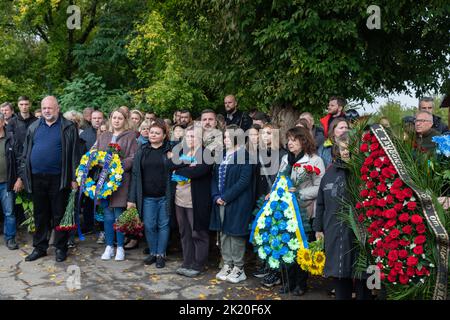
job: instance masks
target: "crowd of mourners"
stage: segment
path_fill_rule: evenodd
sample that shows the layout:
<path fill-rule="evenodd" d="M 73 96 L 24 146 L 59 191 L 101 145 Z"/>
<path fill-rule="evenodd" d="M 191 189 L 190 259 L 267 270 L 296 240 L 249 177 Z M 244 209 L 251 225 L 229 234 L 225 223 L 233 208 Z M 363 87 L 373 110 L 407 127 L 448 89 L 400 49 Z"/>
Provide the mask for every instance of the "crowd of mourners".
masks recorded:
<path fill-rule="evenodd" d="M 216 242 L 220 250 L 220 264 L 216 279 L 236 283 L 246 280 L 245 266 L 249 264 L 249 234 L 258 200 L 267 197 L 276 179 L 281 173 L 296 181 L 302 172 L 292 169 L 295 164 L 316 166 L 321 174 L 308 176 L 295 188 L 290 189 L 298 199 L 302 223 L 309 241 L 324 238 L 326 261 L 324 276 L 332 278 L 336 299 L 349 299 L 355 291 L 359 299 L 370 299 L 370 293 L 361 279 L 353 279 L 354 245 L 352 232 L 337 216 L 341 200 L 345 195 L 345 162 L 349 161 L 348 132 L 360 118 L 354 109 L 346 110 L 346 100 L 340 97 L 330 97 L 326 115 L 317 122 L 310 112 L 301 113 L 293 128 L 279 128 L 266 113 L 255 110 L 248 112 L 240 111 L 234 95 L 224 97 L 224 114 L 206 109 L 195 120 L 189 110 L 177 110 L 171 119 L 160 119 L 155 113 L 131 110 L 123 105 L 108 114 L 87 107 L 82 113 L 71 110 L 62 114 L 56 97 L 47 96 L 40 103 L 40 108 L 31 114 L 31 100 L 23 95 L 17 100 L 18 113 L 10 102 L 2 103 L 0 111 L 0 197 L 4 217 L 3 230 L 6 245 L 11 251 L 19 248 L 16 238 L 16 225 L 23 221 L 23 210 L 13 202 L 19 192 L 33 202 L 35 230 L 33 237 L 33 250 L 24 260 L 33 261 L 45 256 L 50 245 L 55 246 L 55 258 L 59 263 L 65 260 L 71 247 L 76 245 L 76 232 L 55 230 L 64 215 L 71 190 L 79 190 L 75 175 L 81 156 L 91 149 L 106 151 L 110 143 L 119 144 L 124 172 L 120 187 L 109 197 L 107 205 L 94 207 L 94 200 L 81 193 L 80 208 L 82 233 L 96 233 L 98 244 L 106 245 L 101 260 L 125 260 L 125 252 L 145 243 L 145 264 L 165 268 L 168 247 L 181 243 L 183 261 L 176 272 L 185 277 L 196 277 L 207 269 L 210 249 Z M 433 112 L 433 98 L 421 98 L 416 115 L 403 119 L 415 140 L 417 148 L 432 153 L 436 147 L 431 137 L 448 133 L 448 128 Z M 296 265 L 288 267 L 285 275 L 257 260 L 257 268 L 253 276 L 260 278 L 262 285 L 269 287 L 281 284 L 280 292 L 302 295 L 307 291 L 308 274 Z M 143 239 L 114 230 L 114 224 L 120 215 L 129 208 L 137 208 L 145 227 Z M 390 126 L 388 119 L 384 118 L 379 122 L 386 127 Z"/>

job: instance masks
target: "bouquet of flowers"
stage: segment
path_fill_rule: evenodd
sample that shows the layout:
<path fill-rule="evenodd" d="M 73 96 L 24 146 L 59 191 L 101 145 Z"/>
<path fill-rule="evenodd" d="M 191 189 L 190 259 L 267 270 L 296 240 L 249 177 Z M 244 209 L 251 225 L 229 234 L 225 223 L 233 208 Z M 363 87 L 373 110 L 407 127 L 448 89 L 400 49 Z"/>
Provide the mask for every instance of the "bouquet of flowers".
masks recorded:
<path fill-rule="evenodd" d="M 322 239 L 309 243 L 309 248 L 299 249 L 297 253 L 297 262 L 303 270 L 308 272 L 312 275 L 322 275 L 325 264 L 324 243 Z"/>
<path fill-rule="evenodd" d="M 59 225 L 55 227 L 56 232 L 57 231 L 69 231 L 77 229 L 77 225 L 75 221 L 74 210 L 75 199 L 75 195 L 76 191 L 72 191 L 69 197 L 69 201 L 64 215 Z"/>
<path fill-rule="evenodd" d="M 270 196 L 258 213 L 253 224 L 250 240 L 254 245 L 259 257 L 263 260 L 268 262 L 269 267 L 273 269 L 278 269 L 281 263 L 288 265 L 294 263 L 296 259 L 298 249 L 304 248 L 308 248 L 307 239 L 303 228 L 298 205 L 295 195 L 287 190 L 293 185 L 291 181 L 288 177 L 281 175 L 274 184 Z"/>
<path fill-rule="evenodd" d="M 310 165 L 300 164 L 301 163 L 296 163 L 293 165 L 293 169 L 296 174 L 296 176 L 295 187 L 298 188 L 300 184 L 306 180 L 309 177 L 313 175 L 320 175 L 321 171 L 318 167 Z"/>
<path fill-rule="evenodd" d="M 121 232 L 125 234 L 138 236 L 143 238 L 144 225 L 140 219 L 139 214 L 136 208 L 130 208 L 122 213 L 119 217 L 114 225 L 114 230 Z"/>

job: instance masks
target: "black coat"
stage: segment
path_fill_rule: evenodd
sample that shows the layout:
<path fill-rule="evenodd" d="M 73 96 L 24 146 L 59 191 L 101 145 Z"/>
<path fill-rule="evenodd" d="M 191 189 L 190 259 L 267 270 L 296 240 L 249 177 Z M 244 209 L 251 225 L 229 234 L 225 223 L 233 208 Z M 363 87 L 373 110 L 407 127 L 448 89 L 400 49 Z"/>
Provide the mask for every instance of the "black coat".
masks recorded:
<path fill-rule="evenodd" d="M 324 273 L 325 277 L 346 278 L 352 278 L 353 274 L 353 267 L 356 257 L 356 249 L 354 243 L 355 237 L 353 231 L 343 222 L 339 219 L 338 215 L 341 205 L 341 201 L 344 199 L 346 191 L 346 169 L 334 162 L 326 172 L 321 181 L 316 206 L 316 217 L 313 223 L 313 230 L 317 232 L 324 232 L 325 253 L 326 259 Z"/>
<path fill-rule="evenodd" d="M 210 222 L 211 212 L 211 191 L 211 178 L 212 166 L 204 163 L 198 164 L 192 167 L 187 164 L 182 164 L 176 165 L 171 161 L 169 161 L 169 168 L 177 174 L 185 177 L 191 179 L 191 192 L 194 218 L 193 223 L 193 229 L 196 231 L 208 231 Z M 176 182 L 171 182 L 172 205 L 174 208 L 174 197 L 176 190 Z M 198 151 L 198 157 L 204 151 L 200 148 Z"/>
<path fill-rule="evenodd" d="M 128 202 L 135 203 L 141 218 L 143 217 L 143 189 L 142 176 L 141 163 L 144 150 L 151 147 L 151 143 L 148 143 L 143 145 L 139 145 L 133 161 L 132 170 L 131 180 L 128 193 Z M 163 159 L 165 166 L 165 170 L 161 174 L 165 175 L 166 181 L 166 214 L 171 215 L 172 206 L 171 203 L 172 196 L 170 182 L 170 175 L 169 162 L 167 156 L 167 152 L 171 151 L 171 146 L 169 142 L 166 141 L 163 146 L 163 150 L 164 154 Z"/>
<path fill-rule="evenodd" d="M 5 132 L 6 137 L 5 146 L 5 153 L 7 169 L 7 191 L 12 191 L 15 183 L 18 177 L 18 170 L 20 163 L 20 158 L 19 147 L 12 132 Z"/>
<path fill-rule="evenodd" d="M 80 135 L 80 139 L 84 140 L 87 151 L 88 150 L 92 149 L 91 148 L 95 143 L 97 139 L 97 133 L 95 129 L 91 126 L 87 126 L 84 130 Z"/>
<path fill-rule="evenodd" d="M 211 184 L 212 206 L 212 213 L 211 217 L 210 230 L 217 231 L 221 231 L 226 234 L 232 236 L 247 236 L 250 232 L 249 227 L 252 217 L 252 213 L 254 206 L 254 185 L 253 181 L 254 165 L 248 164 L 248 155 L 245 149 L 240 149 L 235 155 L 235 164 L 230 164 L 227 168 L 223 194 L 220 194 L 218 185 L 219 165 L 216 165 L 213 172 L 213 176 Z M 219 196 L 226 202 L 225 209 L 224 223 L 222 224 L 220 218 L 220 210 L 215 201 Z M 242 164 L 237 164 L 237 159 L 241 158 L 243 151 L 245 154 L 246 163 Z"/>
<path fill-rule="evenodd" d="M 287 154 L 286 150 L 281 147 L 278 151 L 278 164 L 275 162 L 270 162 L 265 164 L 261 163 L 267 161 L 266 156 L 270 159 L 271 155 L 266 151 L 262 151 L 266 153 L 260 156 L 258 151 L 258 159 L 257 164 L 255 167 L 254 181 L 255 183 L 255 199 L 258 200 L 261 196 L 266 195 L 271 191 L 272 186 L 276 179 L 281 162 L 283 156 Z M 270 174 L 273 172 L 275 174 Z"/>
<path fill-rule="evenodd" d="M 16 117 L 12 118 L 9 122 L 6 128 L 7 133 L 8 132 L 12 132 L 14 134 L 15 142 L 16 142 L 18 146 L 18 150 L 20 153 L 23 151 L 23 147 L 25 140 L 27 132 L 28 127 L 34 122 L 38 119 L 34 116 L 35 115 L 30 114 L 30 117 L 26 119 L 23 118 L 19 112 Z"/>
<path fill-rule="evenodd" d="M 232 124 L 237 125 L 245 132 L 246 131 L 252 126 L 253 122 L 253 121 L 248 114 L 242 111 L 238 110 L 234 113 L 234 114 L 232 119 L 228 119 L 227 114 L 224 114 L 227 126 Z"/>
<path fill-rule="evenodd" d="M 80 155 L 78 139 L 79 139 L 78 130 L 73 122 L 64 118 L 62 114 L 58 114 L 61 119 L 62 164 L 60 183 L 60 190 L 68 188 L 71 188 L 71 182 L 76 180 L 76 168 L 78 167 L 80 159 Z M 34 135 L 41 121 L 34 121 L 28 129 L 26 137 L 19 170 L 19 176 L 22 178 L 26 192 L 31 193 L 32 191 L 31 166 L 31 153 L 33 145 L 33 141 Z"/>

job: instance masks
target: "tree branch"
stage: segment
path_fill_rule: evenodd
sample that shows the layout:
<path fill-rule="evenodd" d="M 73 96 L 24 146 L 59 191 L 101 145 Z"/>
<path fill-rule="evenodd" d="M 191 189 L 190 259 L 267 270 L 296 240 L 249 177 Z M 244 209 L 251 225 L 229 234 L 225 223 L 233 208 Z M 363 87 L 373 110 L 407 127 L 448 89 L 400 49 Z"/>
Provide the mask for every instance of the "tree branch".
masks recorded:
<path fill-rule="evenodd" d="M 81 44 L 85 43 L 90 33 L 96 25 L 96 21 L 95 16 L 96 18 L 96 12 L 98 1 L 99 0 L 94 0 L 91 6 L 90 11 L 90 15 L 89 13 L 90 19 L 89 23 L 81 37 L 77 42 L 77 43 Z"/>
<path fill-rule="evenodd" d="M 36 27 L 38 35 L 45 41 L 45 42 L 49 44 L 50 43 L 49 39 L 42 28 L 43 27 L 37 26 Z"/>

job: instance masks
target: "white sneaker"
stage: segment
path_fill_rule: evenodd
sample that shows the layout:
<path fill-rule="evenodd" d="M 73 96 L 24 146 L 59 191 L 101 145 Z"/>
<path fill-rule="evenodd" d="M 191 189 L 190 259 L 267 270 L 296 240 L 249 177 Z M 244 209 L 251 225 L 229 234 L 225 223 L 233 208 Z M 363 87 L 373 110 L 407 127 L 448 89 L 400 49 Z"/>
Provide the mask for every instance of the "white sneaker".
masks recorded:
<path fill-rule="evenodd" d="M 224 281 L 225 281 L 230 273 L 231 273 L 232 269 L 229 265 L 224 265 L 220 271 L 221 272 L 217 273 L 216 278 L 217 279 Z"/>
<path fill-rule="evenodd" d="M 226 280 L 229 282 L 234 283 L 238 283 L 247 279 L 246 274 L 245 276 L 244 268 L 240 268 L 236 266 L 235 266 L 232 271 L 227 277 Z"/>
<path fill-rule="evenodd" d="M 101 258 L 103 260 L 109 260 L 114 257 L 114 248 L 111 246 L 107 246 Z"/>
<path fill-rule="evenodd" d="M 125 258 L 125 252 L 123 247 L 117 247 L 117 249 L 115 259 L 117 261 L 123 261 Z"/>

